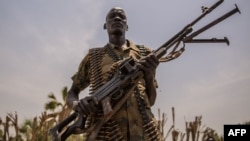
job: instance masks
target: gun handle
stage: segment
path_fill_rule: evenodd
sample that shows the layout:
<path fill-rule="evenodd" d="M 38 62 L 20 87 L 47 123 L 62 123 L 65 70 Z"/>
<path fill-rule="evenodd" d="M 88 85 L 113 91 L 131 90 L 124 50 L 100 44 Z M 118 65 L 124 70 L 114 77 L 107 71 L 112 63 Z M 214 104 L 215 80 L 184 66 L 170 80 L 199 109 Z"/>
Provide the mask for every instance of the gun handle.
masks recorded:
<path fill-rule="evenodd" d="M 85 118 L 80 115 L 78 115 L 78 119 L 70 126 L 63 132 L 60 138 L 61 138 L 61 141 L 65 141 L 71 134 L 79 134 L 84 132 L 85 123 L 87 118 Z"/>
<path fill-rule="evenodd" d="M 49 132 L 53 139 L 53 141 L 60 141 L 60 139 L 61 141 L 60 134 L 64 127 L 66 127 L 66 126 L 77 118 L 78 114 L 76 112 L 72 114 L 61 122 L 54 127 L 49 130 Z"/>
<path fill-rule="evenodd" d="M 107 98 L 104 98 L 101 102 L 104 114 L 104 116 L 105 116 L 112 112 L 113 111 L 111 105 L 110 101 L 110 97 L 105 97 Z"/>

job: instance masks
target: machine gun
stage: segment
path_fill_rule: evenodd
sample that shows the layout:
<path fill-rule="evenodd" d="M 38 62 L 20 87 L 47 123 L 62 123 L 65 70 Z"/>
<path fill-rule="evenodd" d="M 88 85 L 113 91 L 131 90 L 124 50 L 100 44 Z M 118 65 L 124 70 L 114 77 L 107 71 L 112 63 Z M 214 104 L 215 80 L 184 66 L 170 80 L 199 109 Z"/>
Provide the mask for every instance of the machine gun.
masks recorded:
<path fill-rule="evenodd" d="M 131 95 L 131 91 L 135 88 L 135 84 L 143 77 L 143 72 L 139 69 L 138 64 L 133 58 L 128 58 L 121 62 L 110 80 L 99 88 L 93 93 L 92 98 L 102 104 L 103 112 L 103 117 L 99 120 L 94 125 L 87 129 L 83 128 L 85 127 L 86 116 L 84 117 L 76 112 L 72 113 L 71 115 L 51 129 L 49 131 L 54 141 L 63 141 L 67 139 L 71 134 L 76 134 L 84 132 L 90 133 L 89 136 L 89 140 L 93 140 L 96 136 L 102 125 L 110 119 L 114 113 L 116 113 Z M 153 52 L 159 60 L 161 62 L 166 62 L 174 59 L 180 56 L 184 51 L 184 47 L 178 48 L 181 43 L 225 43 L 229 46 L 229 41 L 226 37 L 223 39 L 211 38 L 213 39 L 195 39 L 193 38 L 210 28 L 238 12 L 240 13 L 240 11 L 235 3 L 235 8 L 205 26 L 194 32 L 192 28 L 195 24 L 220 5 L 224 0 L 220 0 L 208 8 L 204 8 L 203 13 L 192 22 L 184 27 L 184 28 L 156 50 Z M 120 99 L 116 103 L 111 105 L 110 100 L 114 96 Z M 169 53 L 166 52 L 172 49 Z"/>

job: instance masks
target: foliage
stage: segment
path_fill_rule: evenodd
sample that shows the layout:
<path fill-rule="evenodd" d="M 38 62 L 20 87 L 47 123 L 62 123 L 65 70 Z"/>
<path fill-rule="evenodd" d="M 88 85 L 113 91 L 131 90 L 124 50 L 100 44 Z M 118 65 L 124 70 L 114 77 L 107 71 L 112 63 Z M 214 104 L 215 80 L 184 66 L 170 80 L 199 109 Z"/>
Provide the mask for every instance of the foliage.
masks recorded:
<path fill-rule="evenodd" d="M 0 116 L 0 141 L 52 141 L 51 137 L 48 133 L 49 129 L 55 126 L 59 122 L 68 117 L 71 111 L 67 106 L 66 101 L 65 103 L 67 92 L 67 87 L 64 87 L 61 92 L 62 102 L 58 101 L 57 97 L 51 92 L 48 96 L 49 101 L 45 105 L 45 111 L 41 113 L 40 117 L 35 117 L 31 119 L 26 119 L 19 125 L 18 121 L 18 117 L 17 112 L 13 114 L 9 112 L 3 120 Z M 175 112 L 173 107 L 172 109 L 172 116 L 173 122 L 167 131 L 165 131 L 166 127 L 167 120 L 167 116 L 165 113 L 161 113 L 159 108 L 158 113 L 158 127 L 163 137 L 163 140 L 165 141 L 169 140 L 174 141 L 223 141 L 223 137 L 218 135 L 215 130 L 211 129 L 212 128 L 202 126 L 202 121 L 201 123 L 202 116 L 196 116 L 193 121 L 186 122 L 186 128 L 184 133 L 176 129 L 175 124 Z M 68 139 L 68 141 L 77 141 L 84 140 L 83 136 L 79 135 L 71 135 Z M 249 125 L 250 121 L 242 123 Z M 9 132 L 13 131 L 14 135 Z"/>
<path fill-rule="evenodd" d="M 176 129 L 175 124 L 175 111 L 173 107 L 172 108 L 172 115 L 173 123 L 170 127 L 167 132 L 163 131 L 166 126 L 167 121 L 167 117 L 165 113 L 161 114 L 160 109 L 158 111 L 158 125 L 160 130 L 163 137 L 163 141 L 167 141 L 167 139 L 173 141 L 215 141 L 223 141 L 223 137 L 218 135 L 215 130 L 212 129 L 208 127 L 203 126 L 201 121 L 202 117 L 203 116 L 196 116 L 194 120 L 195 121 L 191 121 L 187 122 L 186 120 L 186 125 L 185 132 L 182 132 Z M 170 136 L 171 134 L 171 138 L 167 138 Z"/>
<path fill-rule="evenodd" d="M 65 101 L 67 93 L 67 87 L 64 87 L 61 92 L 62 98 L 62 102 L 59 102 L 56 97 L 52 92 L 48 96 L 49 101 L 45 104 L 45 111 L 41 113 L 42 114 L 38 117 L 34 117 L 33 119 L 25 119 L 20 126 L 18 123 L 18 117 L 17 113 L 14 114 L 8 113 L 5 119 L 5 121 L 0 118 L 0 141 L 13 141 L 11 140 L 20 141 L 52 141 L 52 139 L 49 135 L 48 132 L 50 128 L 51 128 L 68 116 L 71 112 L 71 111 L 67 106 Z M 79 140 L 82 138 L 79 136 L 72 136 L 68 139 L 71 140 Z M 11 135 L 10 132 L 11 128 L 14 128 L 14 131 L 15 135 Z"/>

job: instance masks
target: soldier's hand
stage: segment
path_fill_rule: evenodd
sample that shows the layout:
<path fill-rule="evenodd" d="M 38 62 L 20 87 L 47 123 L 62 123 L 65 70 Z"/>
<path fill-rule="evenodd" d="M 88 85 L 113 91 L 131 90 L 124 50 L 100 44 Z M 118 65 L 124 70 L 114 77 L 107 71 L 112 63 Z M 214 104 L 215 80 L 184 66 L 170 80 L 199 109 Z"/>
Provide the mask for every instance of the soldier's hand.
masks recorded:
<path fill-rule="evenodd" d="M 94 100 L 92 96 L 88 96 L 78 101 L 74 101 L 73 110 L 77 112 L 84 117 L 85 117 L 96 112 L 97 110 L 97 105 L 98 105 L 97 101 Z"/>
<path fill-rule="evenodd" d="M 155 53 L 150 53 L 150 54 L 144 57 L 143 56 L 139 62 L 141 64 L 139 65 L 140 69 L 144 72 L 146 79 L 149 78 L 150 78 L 150 79 L 154 77 L 155 71 L 158 65 L 159 65 L 159 61 L 157 57 L 153 54 Z"/>

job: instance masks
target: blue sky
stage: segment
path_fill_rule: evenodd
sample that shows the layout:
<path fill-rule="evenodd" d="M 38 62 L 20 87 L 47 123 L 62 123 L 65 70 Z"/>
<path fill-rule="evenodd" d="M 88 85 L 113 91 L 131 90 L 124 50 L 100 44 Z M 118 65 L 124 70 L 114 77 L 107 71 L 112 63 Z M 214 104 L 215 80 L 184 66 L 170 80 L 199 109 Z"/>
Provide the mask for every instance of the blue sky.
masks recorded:
<path fill-rule="evenodd" d="M 194 19 L 201 14 L 201 6 L 210 6 L 217 0 L 195 0 L 189 1 L 185 0 L 131 1 L 133 0 L 121 1 L 76 0 L 72 1 L 62 0 L 39 0 L 35 1 L 29 0 L 1 0 L 0 5 L 0 91 L 1 96 L 0 103 L 0 117 L 4 117 L 9 112 L 17 112 L 21 119 L 40 115 L 47 100 L 47 95 L 52 92 L 59 96 L 62 88 L 71 86 L 71 77 L 77 70 L 79 64 L 89 48 L 96 47 L 101 47 L 107 43 L 107 35 L 103 27 L 106 14 L 111 7 L 118 6 L 123 7 L 127 14 L 129 29 L 127 33 L 127 38 L 138 44 L 143 44 L 155 49 L 161 45 Z M 171 62 L 160 64 L 156 76 L 159 84 L 157 100 L 153 110 L 157 117 L 157 109 L 159 108 L 168 115 L 170 125 L 171 123 L 171 107 L 175 107 L 176 113 L 176 127 L 183 131 L 185 121 L 193 120 L 195 116 L 202 115 L 204 124 L 215 129 L 222 134 L 224 124 L 234 124 L 250 120 L 250 114 L 249 110 L 250 104 L 250 49 L 249 45 L 250 37 L 250 0 L 231 0 L 224 3 L 194 27 L 195 30 L 234 8 L 235 2 L 241 10 L 242 14 L 236 14 L 199 36 L 201 38 L 221 38 L 228 37 L 230 41 L 230 46 L 223 44 L 186 44 L 186 50 L 181 57 Z M 87 96 L 88 90 L 81 92 L 81 97 Z"/>

